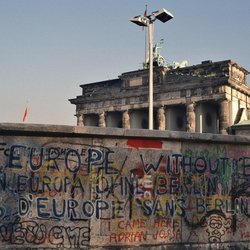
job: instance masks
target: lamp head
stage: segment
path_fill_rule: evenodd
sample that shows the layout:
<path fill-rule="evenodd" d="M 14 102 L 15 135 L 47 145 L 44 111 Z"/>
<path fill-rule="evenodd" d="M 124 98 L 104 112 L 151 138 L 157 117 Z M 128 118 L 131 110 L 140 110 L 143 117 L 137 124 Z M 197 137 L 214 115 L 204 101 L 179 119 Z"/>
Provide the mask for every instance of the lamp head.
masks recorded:
<path fill-rule="evenodd" d="M 164 23 L 168 21 L 173 18 L 173 15 L 168 11 L 163 8 L 161 10 L 154 12 L 154 14 L 152 15 L 156 16 L 154 17 Z"/>
<path fill-rule="evenodd" d="M 142 16 L 136 16 L 134 17 L 129 19 L 130 21 L 140 26 L 147 26 L 147 18 L 146 18 Z"/>

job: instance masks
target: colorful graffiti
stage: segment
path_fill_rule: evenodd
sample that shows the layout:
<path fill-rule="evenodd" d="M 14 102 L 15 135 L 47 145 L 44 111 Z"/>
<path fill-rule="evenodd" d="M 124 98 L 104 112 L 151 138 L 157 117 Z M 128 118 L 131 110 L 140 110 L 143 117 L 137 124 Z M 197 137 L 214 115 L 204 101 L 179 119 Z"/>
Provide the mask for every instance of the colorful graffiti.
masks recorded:
<path fill-rule="evenodd" d="M 114 245 L 169 244 L 180 243 L 187 244 L 250 241 L 250 229 L 248 225 L 250 214 L 250 202 L 249 198 L 250 186 L 250 148 L 247 146 L 193 144 L 187 143 L 178 146 L 168 141 L 111 139 L 102 142 L 82 144 L 73 140 L 67 141 L 61 139 L 54 142 L 45 138 L 31 137 L 26 139 L 20 138 L 2 138 L 0 142 L 0 240 L 3 245 L 46 246 L 57 248 L 78 248 L 91 245 Z"/>

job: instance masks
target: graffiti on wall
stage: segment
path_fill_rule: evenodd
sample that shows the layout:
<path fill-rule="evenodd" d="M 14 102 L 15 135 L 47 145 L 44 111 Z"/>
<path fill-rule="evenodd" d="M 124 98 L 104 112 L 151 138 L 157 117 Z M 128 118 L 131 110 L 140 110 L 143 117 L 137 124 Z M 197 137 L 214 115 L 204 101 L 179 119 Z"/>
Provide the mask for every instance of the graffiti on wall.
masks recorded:
<path fill-rule="evenodd" d="M 88 246 L 93 238 L 96 244 L 113 245 L 149 243 L 202 243 L 245 241 L 250 241 L 250 230 L 248 223 L 250 212 L 249 203 L 250 181 L 250 147 L 223 145 L 183 144 L 179 151 L 174 150 L 164 142 L 156 140 L 120 140 L 115 143 L 108 140 L 104 143 L 86 143 L 48 142 L 32 138 L 27 141 L 19 140 L 14 141 L 4 140 L 0 141 L 0 241 L 4 244 L 49 246 L 53 247 L 76 248 Z"/>

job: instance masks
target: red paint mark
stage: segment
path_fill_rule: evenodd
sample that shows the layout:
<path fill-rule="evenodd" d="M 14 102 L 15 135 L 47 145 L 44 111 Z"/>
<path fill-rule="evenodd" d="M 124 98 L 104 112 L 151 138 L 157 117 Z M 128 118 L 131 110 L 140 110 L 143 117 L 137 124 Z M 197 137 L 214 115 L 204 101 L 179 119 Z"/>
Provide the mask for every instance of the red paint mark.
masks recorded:
<path fill-rule="evenodd" d="M 137 149 L 142 148 L 162 148 L 162 143 L 163 145 L 162 141 L 156 140 L 152 140 L 136 139 L 130 139 L 127 141 L 127 145 L 131 147 L 133 147 Z"/>

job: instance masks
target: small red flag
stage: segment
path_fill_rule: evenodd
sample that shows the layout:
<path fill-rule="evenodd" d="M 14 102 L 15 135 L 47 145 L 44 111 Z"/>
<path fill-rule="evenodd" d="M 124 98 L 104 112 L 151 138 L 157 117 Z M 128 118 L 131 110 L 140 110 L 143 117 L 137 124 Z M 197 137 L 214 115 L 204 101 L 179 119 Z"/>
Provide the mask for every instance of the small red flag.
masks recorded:
<path fill-rule="evenodd" d="M 25 110 L 22 121 L 25 122 L 28 112 L 28 108 L 26 106 Z"/>

